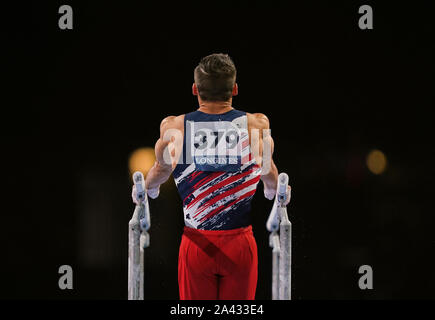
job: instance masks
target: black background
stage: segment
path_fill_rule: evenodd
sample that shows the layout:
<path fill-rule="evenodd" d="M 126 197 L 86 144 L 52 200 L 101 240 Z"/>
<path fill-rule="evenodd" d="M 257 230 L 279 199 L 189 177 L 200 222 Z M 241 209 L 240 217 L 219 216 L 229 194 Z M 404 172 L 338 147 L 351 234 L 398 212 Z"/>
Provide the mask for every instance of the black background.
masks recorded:
<path fill-rule="evenodd" d="M 429 5 L 342 0 L 326 2 L 221 1 L 217 2 L 191 1 L 175 4 L 167 2 L 46 1 L 2 10 L 4 49 L 3 74 L 6 78 L 1 101 L 3 192 L 1 223 L 1 275 L 0 298 L 127 299 L 127 225 L 134 208 L 130 198 L 131 180 L 128 169 L 128 156 L 138 147 L 153 146 L 158 137 L 160 121 L 165 117 L 194 111 L 198 103 L 191 92 L 194 68 L 202 56 L 217 52 L 229 53 L 238 68 L 239 95 L 233 100 L 234 107 L 250 112 L 263 112 L 269 117 L 275 144 L 275 161 L 279 169 L 289 174 L 293 192 L 289 212 L 293 227 L 293 298 L 298 299 L 359 299 L 434 298 L 435 272 L 432 199 L 433 155 L 432 129 L 434 122 L 434 20 Z M 151 246 L 146 252 L 145 299 L 178 299 L 177 258 L 183 222 L 181 202 L 171 179 L 163 187 L 159 198 L 150 202 L 152 217 Z M 271 255 L 265 223 L 272 204 L 262 196 L 261 185 L 253 203 L 253 226 L 258 245 L 259 261 L 258 299 L 270 299 Z M 388 160 L 387 170 L 381 175 L 374 175 L 365 167 L 366 156 L 373 149 L 382 149 Z M 358 286 L 358 267 L 364 264 L 372 265 L 374 272 L 374 289 L 362 291 Z M 74 30 L 58 29 L 58 7 L 63 4 L 72 5 L 74 12 Z M 58 288 L 58 268 L 66 263 L 74 269 L 74 289 L 63 291 Z M 358 7 L 370 3 L 374 12 L 374 30 L 359 30 Z"/>

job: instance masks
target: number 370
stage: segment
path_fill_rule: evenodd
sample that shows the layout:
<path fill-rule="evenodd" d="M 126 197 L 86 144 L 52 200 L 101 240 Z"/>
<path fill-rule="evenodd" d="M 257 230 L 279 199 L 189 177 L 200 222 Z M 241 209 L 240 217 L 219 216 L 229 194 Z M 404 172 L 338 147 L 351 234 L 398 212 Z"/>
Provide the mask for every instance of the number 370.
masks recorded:
<path fill-rule="evenodd" d="M 222 140 L 224 138 L 226 142 L 226 149 L 232 149 L 236 147 L 239 141 L 239 136 L 237 130 L 230 130 L 212 131 L 202 129 L 195 132 L 194 139 L 194 145 L 196 149 L 201 150 L 212 148 L 216 148 Z"/>

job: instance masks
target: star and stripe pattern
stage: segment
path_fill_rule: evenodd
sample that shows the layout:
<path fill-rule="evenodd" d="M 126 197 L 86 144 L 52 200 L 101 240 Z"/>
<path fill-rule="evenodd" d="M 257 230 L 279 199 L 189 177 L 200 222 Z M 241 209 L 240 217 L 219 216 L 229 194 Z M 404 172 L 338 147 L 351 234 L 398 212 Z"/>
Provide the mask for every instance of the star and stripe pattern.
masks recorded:
<path fill-rule="evenodd" d="M 195 163 L 188 165 L 178 165 L 173 173 L 174 179 L 183 203 L 184 217 L 186 226 L 193 228 L 205 230 L 228 230 L 248 226 L 250 223 L 250 217 L 251 201 L 256 191 L 261 175 L 261 168 L 251 156 L 248 133 L 242 135 L 241 139 L 242 151 L 241 156 L 242 160 L 240 169 L 236 171 L 201 171 L 196 169 Z M 243 112 L 242 116 L 247 117 Z"/>

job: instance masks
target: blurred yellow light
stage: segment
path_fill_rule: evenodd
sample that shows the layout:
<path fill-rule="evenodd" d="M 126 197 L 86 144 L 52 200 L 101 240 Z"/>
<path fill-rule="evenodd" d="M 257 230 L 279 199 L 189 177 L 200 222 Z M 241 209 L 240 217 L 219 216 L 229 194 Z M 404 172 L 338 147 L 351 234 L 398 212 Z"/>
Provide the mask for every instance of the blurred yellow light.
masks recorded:
<path fill-rule="evenodd" d="M 372 173 L 377 175 L 382 174 L 385 170 L 387 165 L 387 161 L 386 157 L 382 151 L 376 149 L 371 151 L 370 152 L 367 157 L 366 162 L 368 168 Z"/>
<path fill-rule="evenodd" d="M 132 174 L 137 171 L 138 171 L 142 172 L 145 177 L 146 175 L 153 165 L 155 161 L 155 154 L 154 149 L 149 147 L 144 147 L 146 148 L 140 148 L 136 150 L 130 155 L 129 162 L 129 166 L 130 174 Z"/>

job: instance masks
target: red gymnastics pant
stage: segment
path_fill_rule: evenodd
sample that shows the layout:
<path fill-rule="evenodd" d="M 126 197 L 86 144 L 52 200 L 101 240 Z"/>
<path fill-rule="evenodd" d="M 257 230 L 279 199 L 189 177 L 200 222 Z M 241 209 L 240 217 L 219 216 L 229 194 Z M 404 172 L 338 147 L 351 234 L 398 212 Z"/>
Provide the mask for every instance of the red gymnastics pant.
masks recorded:
<path fill-rule="evenodd" d="M 230 230 L 201 230 L 185 227 L 180 246 L 178 266 L 178 276 L 180 300 L 254 300 L 258 273 L 257 268 L 258 264 L 257 249 L 251 226 L 248 227 Z"/>

